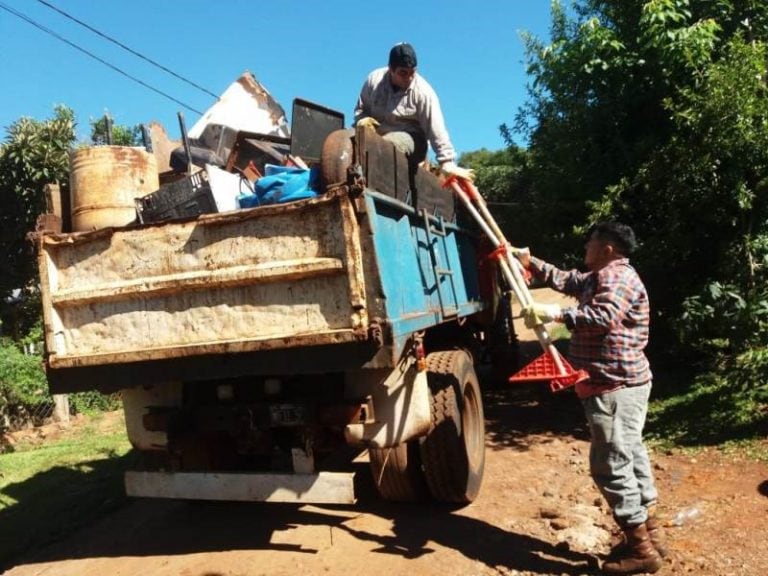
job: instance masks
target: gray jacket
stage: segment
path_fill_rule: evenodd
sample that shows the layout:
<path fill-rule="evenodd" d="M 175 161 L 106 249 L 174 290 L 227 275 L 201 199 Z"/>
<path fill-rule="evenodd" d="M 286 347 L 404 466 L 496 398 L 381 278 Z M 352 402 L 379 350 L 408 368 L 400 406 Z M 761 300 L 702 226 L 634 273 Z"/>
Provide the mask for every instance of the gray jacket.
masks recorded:
<path fill-rule="evenodd" d="M 354 112 L 355 122 L 364 117 L 372 117 L 380 123 L 379 134 L 397 131 L 405 131 L 427 139 L 434 151 L 438 162 L 442 163 L 455 160 L 455 152 L 447 131 L 437 95 L 427 81 L 417 73 L 407 90 L 403 91 L 394 87 L 389 80 L 388 67 L 384 67 L 375 70 L 369 74 L 361 90 Z"/>

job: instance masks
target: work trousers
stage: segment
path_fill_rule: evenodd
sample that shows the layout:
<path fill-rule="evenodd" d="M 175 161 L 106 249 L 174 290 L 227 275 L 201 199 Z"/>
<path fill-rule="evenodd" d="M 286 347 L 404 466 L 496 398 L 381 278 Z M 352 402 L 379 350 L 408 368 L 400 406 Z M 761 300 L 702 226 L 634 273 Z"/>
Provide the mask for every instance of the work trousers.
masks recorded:
<path fill-rule="evenodd" d="M 616 522 L 622 527 L 636 526 L 647 520 L 647 508 L 656 502 L 658 495 L 655 485 L 648 453 L 641 436 L 646 419 L 651 382 L 640 386 L 629 386 L 598 395 L 582 399 L 591 435 L 590 458 L 590 472 L 597 486 L 611 508 Z"/>
<path fill-rule="evenodd" d="M 424 137 L 404 131 L 392 131 L 381 136 L 394 144 L 396 148 L 408 156 L 410 162 L 414 167 L 426 158 L 428 147 L 427 141 Z"/>

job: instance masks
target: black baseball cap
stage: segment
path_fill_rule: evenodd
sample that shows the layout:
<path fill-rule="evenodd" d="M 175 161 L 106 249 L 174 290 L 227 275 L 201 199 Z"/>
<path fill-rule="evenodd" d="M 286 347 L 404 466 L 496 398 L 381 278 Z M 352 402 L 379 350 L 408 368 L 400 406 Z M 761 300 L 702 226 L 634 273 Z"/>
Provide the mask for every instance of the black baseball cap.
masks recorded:
<path fill-rule="evenodd" d="M 417 65 L 417 59 L 415 51 L 411 45 L 407 43 L 399 43 L 390 50 L 389 59 L 389 68 L 396 68 L 401 67 L 406 68 L 415 68 Z"/>

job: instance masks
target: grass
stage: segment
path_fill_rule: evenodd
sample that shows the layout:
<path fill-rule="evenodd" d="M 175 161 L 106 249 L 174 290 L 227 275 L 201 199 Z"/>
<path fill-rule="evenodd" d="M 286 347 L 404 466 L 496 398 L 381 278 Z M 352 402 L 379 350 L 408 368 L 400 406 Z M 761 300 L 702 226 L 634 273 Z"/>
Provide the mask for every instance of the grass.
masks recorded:
<path fill-rule="evenodd" d="M 73 427 L 52 440 L 39 443 L 29 441 L 16 444 L 13 452 L 0 455 L 0 572 L 11 558 L 34 546 L 53 540 L 119 506 L 125 499 L 121 476 L 133 458 L 125 432 L 122 418 L 109 418 L 101 415 L 87 419 L 87 425 Z"/>
<path fill-rule="evenodd" d="M 768 462 L 768 406 L 756 400 L 749 394 L 735 387 L 722 378 L 712 375 L 698 377 L 687 392 L 652 401 L 649 408 L 646 436 L 654 445 L 662 449 L 679 448 L 693 451 L 713 445 L 728 454 L 737 454 L 749 458 Z M 657 382 L 663 383 L 664 378 L 660 377 Z"/>
<path fill-rule="evenodd" d="M 675 449 L 693 453 L 701 451 L 708 447 L 715 447 L 727 454 L 768 462 L 768 405 L 765 392 L 760 396 L 757 392 L 757 386 L 766 387 L 764 380 L 753 385 L 752 393 L 748 393 L 722 376 L 712 373 L 696 376 L 689 370 L 677 368 L 673 370 L 654 370 L 654 398 L 667 392 L 667 396 L 652 400 L 650 404 L 646 429 L 644 435 L 649 444 L 658 449 L 665 450 Z M 563 325 L 555 324 L 548 326 L 553 343 L 566 357 L 570 333 Z"/>
<path fill-rule="evenodd" d="M 654 370 L 654 390 L 649 408 L 648 419 L 644 436 L 650 445 L 659 450 L 677 450 L 694 454 L 714 446 L 727 455 L 736 455 L 753 460 L 768 462 L 768 403 L 756 393 L 751 394 L 720 376 L 713 373 L 697 376 L 689 370 L 676 367 L 675 370 Z M 565 327 L 559 324 L 548 325 L 549 332 L 555 346 L 566 356 L 570 333 Z"/>

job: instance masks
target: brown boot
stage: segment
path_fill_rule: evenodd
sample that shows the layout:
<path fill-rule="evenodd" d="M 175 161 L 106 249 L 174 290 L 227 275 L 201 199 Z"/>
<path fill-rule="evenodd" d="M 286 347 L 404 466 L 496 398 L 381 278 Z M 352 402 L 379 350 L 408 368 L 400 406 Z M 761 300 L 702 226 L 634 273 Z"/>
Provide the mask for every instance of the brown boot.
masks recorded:
<path fill-rule="evenodd" d="M 656 515 L 655 505 L 648 508 L 648 517 L 646 523 L 647 531 L 653 546 L 662 558 L 666 558 L 669 554 L 669 550 L 667 546 L 663 528 L 663 523 Z"/>
<path fill-rule="evenodd" d="M 610 544 L 611 547 L 607 559 L 613 559 L 622 555 L 626 552 L 627 546 L 626 536 L 625 536 L 624 532 L 620 530 L 618 533 L 613 533 L 611 537 Z"/>
<path fill-rule="evenodd" d="M 615 556 L 609 558 L 602 566 L 602 571 L 606 574 L 625 574 L 656 573 L 662 566 L 663 562 L 659 554 L 653 547 L 645 523 L 636 526 L 624 528 L 624 532 L 626 539 L 626 547 Z"/>
<path fill-rule="evenodd" d="M 652 544 L 662 558 L 666 558 L 669 553 L 663 528 L 663 523 L 656 515 L 656 505 L 648 507 L 648 516 L 645 524 Z M 625 534 L 622 532 L 611 539 L 611 549 L 608 558 L 609 560 L 621 556 L 626 552 L 627 542 Z"/>

